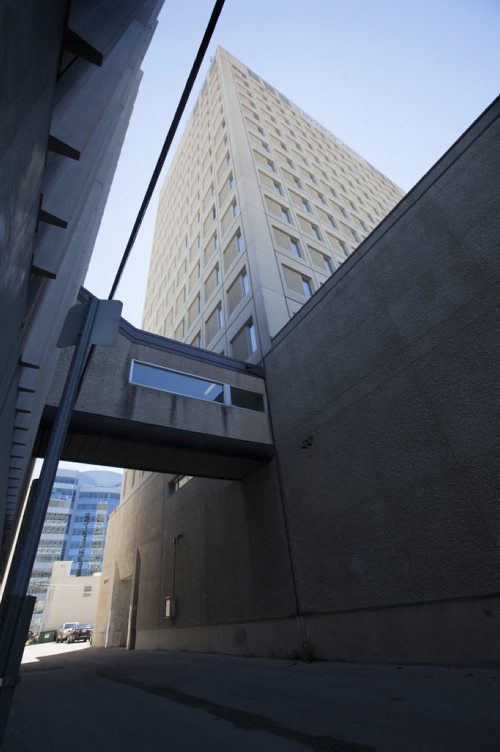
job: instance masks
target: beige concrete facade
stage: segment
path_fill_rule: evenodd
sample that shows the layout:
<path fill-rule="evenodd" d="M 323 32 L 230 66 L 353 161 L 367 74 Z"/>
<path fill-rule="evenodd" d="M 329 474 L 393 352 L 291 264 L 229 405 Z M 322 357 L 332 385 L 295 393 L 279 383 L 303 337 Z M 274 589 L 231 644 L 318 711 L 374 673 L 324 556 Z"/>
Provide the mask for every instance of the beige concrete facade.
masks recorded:
<path fill-rule="evenodd" d="M 401 190 L 256 74 L 219 47 L 161 192 L 146 298 L 144 329 L 228 355 L 258 363 L 267 351 L 274 336 L 404 195 Z"/>
<path fill-rule="evenodd" d="M 68 622 L 88 623 L 94 626 L 101 582 L 101 574 L 97 573 L 90 576 L 71 576 L 72 561 L 58 561 L 53 564 L 51 579 L 46 594 L 45 605 L 40 625 L 40 632 L 56 629 L 63 623 Z"/>

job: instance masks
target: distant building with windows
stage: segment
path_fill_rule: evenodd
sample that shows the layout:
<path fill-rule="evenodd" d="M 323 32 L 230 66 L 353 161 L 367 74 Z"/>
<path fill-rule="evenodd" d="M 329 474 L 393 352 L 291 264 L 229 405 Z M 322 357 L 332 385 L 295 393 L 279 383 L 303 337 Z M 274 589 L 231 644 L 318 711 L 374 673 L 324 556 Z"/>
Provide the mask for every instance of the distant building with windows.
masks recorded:
<path fill-rule="evenodd" d="M 101 571 L 106 533 L 109 516 L 119 503 L 122 478 L 121 474 L 107 471 L 79 471 L 60 469 L 57 474 L 52 491 L 45 521 L 31 577 L 28 594 L 37 597 L 31 627 L 34 631 L 39 629 L 45 604 L 46 595 L 52 573 L 53 563 L 59 561 L 71 561 L 71 575 L 82 576 L 89 576 Z"/>

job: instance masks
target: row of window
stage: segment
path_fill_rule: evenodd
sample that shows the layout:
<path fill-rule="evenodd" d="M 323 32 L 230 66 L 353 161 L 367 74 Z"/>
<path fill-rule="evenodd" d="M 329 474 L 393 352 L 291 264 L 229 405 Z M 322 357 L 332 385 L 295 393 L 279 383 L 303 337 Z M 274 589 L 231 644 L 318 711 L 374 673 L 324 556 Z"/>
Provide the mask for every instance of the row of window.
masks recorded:
<path fill-rule="evenodd" d="M 356 154 L 326 129 L 295 105 L 291 104 L 287 98 L 271 86 L 247 69 L 246 72 L 239 67 L 233 64 L 233 71 L 235 78 L 245 95 L 255 104 L 255 98 L 259 101 L 260 106 L 269 114 L 280 117 L 285 123 L 289 136 L 304 141 L 303 145 L 316 157 L 320 156 L 322 162 L 330 163 L 330 157 L 335 160 L 344 174 L 352 174 L 354 178 L 364 183 L 368 179 L 374 182 L 381 191 L 392 191 L 398 193 L 397 187 L 383 176 L 372 166 Z M 296 142 L 296 147 L 300 149 L 300 144 Z"/>
<path fill-rule="evenodd" d="M 102 499 L 119 499 L 120 495 L 119 491 L 117 492 L 80 492 L 79 497 L 81 499 L 87 499 L 91 498 Z"/>
<path fill-rule="evenodd" d="M 365 221 L 354 216 L 351 218 L 344 206 L 332 202 L 328 202 L 322 193 L 316 191 L 316 198 L 331 211 L 329 212 L 318 207 L 317 212 L 322 223 L 326 223 L 335 230 L 351 238 L 358 244 L 362 239 L 371 229 Z M 318 226 L 314 223 L 307 220 L 299 215 L 297 221 L 293 221 L 290 207 L 264 194 L 264 201 L 269 212 L 279 217 L 286 223 L 304 225 L 305 231 L 314 236 L 319 240 L 323 240 Z M 284 198 L 285 194 L 282 184 L 259 170 L 260 183 L 270 189 L 270 182 L 275 194 Z M 296 207 L 309 214 L 313 213 L 309 200 L 293 191 L 289 191 L 292 202 Z M 268 159 L 265 165 L 258 158 L 258 153 L 254 152 L 258 164 L 276 174 L 278 170 L 275 164 Z M 289 176 L 296 187 L 302 188 L 300 179 L 290 173 Z M 372 220 L 372 227 L 376 224 L 370 215 L 366 215 Z M 358 225 L 359 230 L 354 228 L 351 223 Z M 346 221 L 339 219 L 340 214 Z M 337 218 L 333 215 L 337 212 Z M 330 207 L 334 207 L 333 211 Z"/>
<path fill-rule="evenodd" d="M 186 224 L 177 222 L 181 212 L 179 203 L 175 203 L 181 191 L 188 207 L 192 203 L 193 192 L 190 178 L 194 178 L 198 181 L 197 198 L 199 204 L 200 188 L 204 189 L 204 209 L 209 211 L 204 220 L 205 236 L 216 215 L 215 204 L 209 205 L 209 194 L 214 197 L 216 181 L 220 184 L 221 175 L 232 161 L 227 147 L 227 138 L 221 104 L 217 112 L 213 107 L 212 118 L 208 121 L 205 115 L 201 120 L 191 119 L 186 136 L 186 148 L 182 149 L 175 161 L 175 168 L 168 179 L 165 191 L 165 198 L 172 213 L 169 215 L 176 218 L 176 228 L 164 226 L 165 238 L 168 237 L 169 245 L 181 246 L 178 227 Z M 211 169 L 207 169 L 203 177 L 199 168 L 194 176 L 191 167 L 200 167 L 200 153 L 207 157 L 207 151 Z M 209 255 L 210 245 L 214 251 L 219 244 L 219 236 L 213 233 L 204 254 Z M 214 141 L 216 145 L 211 155 L 210 132 L 215 133 Z M 219 95 L 219 83 L 215 79 L 217 92 L 212 86 L 210 96 Z M 153 302 L 144 320 L 150 320 L 155 307 Z M 231 215 L 238 214 L 237 202 L 231 206 Z M 162 241 L 161 231 L 156 233 L 155 244 Z M 211 163 L 213 158 L 222 164 L 215 164 L 218 173 L 214 173 L 214 167 Z M 169 268 L 166 278 L 173 279 L 172 267 Z M 156 303 L 160 303 L 159 285 L 156 285 L 157 298 Z M 220 194 L 219 199 L 221 207 L 226 196 Z M 159 253 L 161 257 L 168 256 L 161 247 Z M 198 145 L 198 152 L 194 153 L 195 140 Z M 229 184 L 229 190 L 234 186 L 234 179 Z M 197 217 L 197 224 L 201 223 L 201 217 Z M 197 247 L 201 247 L 201 240 L 197 241 Z M 222 234 L 226 228 L 223 221 Z M 182 245 L 187 246 L 187 237 Z M 151 294 L 148 290 L 148 297 L 151 302 Z M 188 263 L 184 262 L 184 273 Z M 174 238 L 173 229 L 177 234 Z"/>
<path fill-rule="evenodd" d="M 186 286 L 191 293 L 200 280 L 203 261 L 205 269 L 210 263 L 212 257 L 219 248 L 219 235 L 216 229 L 200 256 L 200 235 L 190 251 L 190 260 L 199 259 L 187 275 L 188 267 L 186 256 L 180 268 L 175 275 L 175 259 L 172 260 L 168 271 L 165 275 L 165 281 L 170 273 L 172 281 L 167 289 L 161 282 L 157 285 L 157 292 L 154 300 L 149 303 L 157 308 L 161 298 L 165 312 L 169 303 L 175 296 L 175 307 L 174 316 L 178 315 L 180 310 L 184 310 L 187 295 Z M 223 256 L 225 260 L 235 252 L 241 252 L 244 248 L 244 240 L 239 227 L 223 251 Z M 222 235 L 225 235 L 239 214 L 239 209 L 236 199 L 233 199 L 222 220 Z M 213 281 L 209 277 L 205 282 L 205 297 L 208 293 Z M 227 267 L 226 260 L 223 266 Z M 180 288 L 180 292 L 176 291 Z"/>
<path fill-rule="evenodd" d="M 174 321 L 180 317 L 175 326 L 173 334 L 175 339 L 182 340 L 191 328 L 202 310 L 206 308 L 208 302 L 220 287 L 223 279 L 222 268 L 225 276 L 235 260 L 245 249 L 244 238 L 239 227 L 221 253 L 222 259 L 212 263 L 211 269 L 207 274 L 201 290 L 192 300 L 187 309 L 187 317 L 185 314 L 187 293 L 184 285 L 176 301 L 164 315 L 164 333 L 169 336 Z M 241 300 L 250 293 L 250 285 L 246 268 L 243 268 L 226 291 L 228 316 L 231 316 Z M 215 310 L 209 315 L 205 324 L 205 334 L 204 341 L 208 343 L 223 324 L 222 304 L 219 309 Z M 190 292 L 197 287 L 201 272 L 201 263 L 195 266 L 195 274 L 189 278 L 189 286 Z M 189 341 L 196 346 L 201 346 L 201 333 L 196 333 Z"/>
<path fill-rule="evenodd" d="M 226 292 L 226 309 L 229 317 L 231 316 L 241 301 L 250 294 L 250 284 L 248 274 L 244 266 Z M 205 320 L 204 326 L 205 332 L 204 340 L 208 345 L 224 325 L 224 317 L 222 301 L 219 301 Z M 200 298 L 200 294 L 198 294 L 188 309 L 186 327 L 186 317 L 182 317 L 174 332 L 175 339 L 182 340 L 185 334 L 196 320 L 202 310 Z M 211 294 L 215 291 L 216 287 L 220 285 L 222 281 L 219 264 L 215 265 L 213 274 L 209 278 L 213 283 Z M 201 343 L 201 338 L 199 333 L 193 338 L 198 340 L 198 347 Z"/>
<path fill-rule="evenodd" d="M 300 177 L 286 169 L 282 168 L 283 183 L 277 178 L 259 170 L 259 180 L 262 185 L 279 197 L 284 197 L 288 194 L 293 204 L 307 213 L 314 213 L 313 208 L 307 196 L 301 195 L 289 188 L 285 190 L 284 184 L 309 195 L 313 202 L 322 205 L 316 207 L 317 214 L 328 216 L 328 220 L 335 228 L 336 224 L 334 217 L 326 214 L 326 209 L 330 209 L 338 215 L 356 224 L 365 230 L 369 230 L 366 220 L 373 226 L 376 221 L 370 213 L 364 210 L 357 210 L 362 217 L 349 213 L 345 207 L 337 201 L 338 197 L 334 188 L 324 183 L 320 186 L 326 194 L 309 183 L 304 184 Z M 264 167 L 274 173 L 278 172 L 275 164 L 266 162 Z M 350 202 L 354 210 L 354 205 Z"/>
<path fill-rule="evenodd" d="M 201 216 L 199 210 L 196 216 L 196 222 L 191 228 L 191 232 L 197 233 L 195 240 L 190 249 L 190 261 L 200 254 L 201 238 L 209 238 L 203 250 L 203 258 L 208 259 L 218 247 L 220 242 L 219 229 L 212 229 L 218 213 L 213 203 L 201 227 Z M 148 303 L 148 312 L 145 319 L 150 321 L 150 314 L 158 305 L 164 294 L 162 287 L 162 280 L 170 279 L 174 277 L 173 269 L 175 262 L 179 260 L 170 258 L 169 268 L 164 270 L 164 275 L 158 274 L 157 279 L 149 282 L 147 297 Z M 224 212 L 221 218 L 220 233 L 223 238 L 239 213 L 239 208 L 237 200 L 234 196 L 228 208 Z M 161 240 L 161 235 L 155 234 L 155 249 L 164 256 L 168 256 Z M 179 280 L 179 272 L 186 273 L 188 265 L 187 257 L 184 253 L 184 259 L 177 274 L 177 283 Z M 226 198 L 228 190 L 234 187 L 234 179 L 231 174 L 225 181 L 226 191 Z M 230 164 L 229 151 L 225 163 Z M 175 282 L 171 282 L 172 294 Z M 187 246 L 187 235 L 185 246 Z"/>
<path fill-rule="evenodd" d="M 219 176 L 226 166 L 230 164 L 231 156 L 227 149 L 227 136 L 225 132 L 225 122 L 221 112 L 217 122 L 211 124 L 207 121 L 200 125 L 200 130 L 205 136 L 205 143 L 197 150 L 190 149 L 187 144 L 176 157 L 172 168 L 169 173 L 161 199 L 167 203 L 172 211 L 178 216 L 189 210 L 193 195 L 197 195 L 198 200 L 204 196 L 215 175 Z M 215 133 L 214 139 L 217 143 L 212 150 L 210 138 L 210 133 Z M 192 123 L 188 126 L 188 134 L 191 129 L 196 125 Z M 169 229 L 166 225 L 163 229 L 168 233 Z"/>
<path fill-rule="evenodd" d="M 292 178 L 298 188 L 302 188 L 301 179 L 293 174 L 293 170 L 300 173 L 301 177 L 308 182 L 307 189 L 322 201 L 326 202 L 322 190 L 333 196 L 336 200 L 347 201 L 353 211 L 365 216 L 360 221 L 368 220 L 372 226 L 375 222 L 372 215 L 375 214 L 380 219 L 394 204 L 400 198 L 400 194 L 393 196 L 381 203 L 371 190 L 370 195 L 365 189 L 364 193 L 371 204 L 367 206 L 361 196 L 352 189 L 350 193 L 342 183 L 327 175 L 324 169 L 315 168 L 322 175 L 317 177 L 314 170 L 295 165 L 294 161 L 281 150 L 276 150 L 276 154 L 271 158 L 266 144 L 266 154 L 262 154 L 255 149 L 255 159 L 265 168 L 273 172 L 277 172 L 276 161 L 280 162 L 284 168 L 284 174 Z M 246 120 L 250 135 L 255 124 L 246 117 Z M 358 205 L 354 204 L 353 197 L 358 201 Z M 321 185 L 322 191 L 317 189 Z"/>

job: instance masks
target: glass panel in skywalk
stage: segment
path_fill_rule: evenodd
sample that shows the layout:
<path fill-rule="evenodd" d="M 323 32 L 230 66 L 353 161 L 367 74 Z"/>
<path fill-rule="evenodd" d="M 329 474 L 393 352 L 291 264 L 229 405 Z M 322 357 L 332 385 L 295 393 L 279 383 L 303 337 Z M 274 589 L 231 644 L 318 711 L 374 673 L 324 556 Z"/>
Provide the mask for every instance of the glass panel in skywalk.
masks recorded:
<path fill-rule="evenodd" d="M 193 376 L 155 366 L 137 361 L 132 361 L 130 383 L 169 392 L 184 396 L 220 403 L 224 403 L 223 384 L 206 380 Z"/>

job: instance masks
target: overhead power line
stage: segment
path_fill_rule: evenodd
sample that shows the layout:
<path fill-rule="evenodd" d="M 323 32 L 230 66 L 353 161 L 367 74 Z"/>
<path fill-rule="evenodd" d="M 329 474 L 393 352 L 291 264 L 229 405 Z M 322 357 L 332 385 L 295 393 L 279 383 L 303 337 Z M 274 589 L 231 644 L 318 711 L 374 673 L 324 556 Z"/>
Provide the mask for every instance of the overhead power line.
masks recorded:
<path fill-rule="evenodd" d="M 135 222 L 123 254 L 114 280 L 108 298 L 109 300 L 113 299 L 137 236 L 167 156 L 192 89 L 224 4 L 225 0 L 216 0 L 213 10 L 181 97 L 166 137 Z"/>

